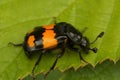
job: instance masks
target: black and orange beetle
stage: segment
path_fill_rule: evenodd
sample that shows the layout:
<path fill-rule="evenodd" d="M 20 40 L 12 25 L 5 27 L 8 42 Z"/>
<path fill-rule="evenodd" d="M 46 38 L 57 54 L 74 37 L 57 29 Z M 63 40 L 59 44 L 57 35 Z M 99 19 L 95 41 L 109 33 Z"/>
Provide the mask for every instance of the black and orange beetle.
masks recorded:
<path fill-rule="evenodd" d="M 75 29 L 75 27 L 68 23 L 64 22 L 60 22 L 58 23 L 52 24 L 45 26 L 39 26 L 34 28 L 34 29 L 27 33 L 24 39 L 24 42 L 19 44 L 15 44 L 11 42 L 9 43 L 15 46 L 22 46 L 25 52 L 25 53 L 28 57 L 32 55 L 33 55 L 34 52 L 41 52 L 41 53 L 32 70 L 32 74 L 34 75 L 34 71 L 36 67 L 39 63 L 41 59 L 42 55 L 50 50 L 57 49 L 61 49 L 61 52 L 57 55 L 56 59 L 50 69 L 45 75 L 45 78 L 51 70 L 53 70 L 59 58 L 63 56 L 64 53 L 66 48 L 70 48 L 69 49 L 77 52 L 78 54 L 79 52 L 80 59 L 86 62 L 82 57 L 81 54 L 81 50 L 85 52 L 87 55 L 89 52 L 89 50 L 93 51 L 95 53 L 97 52 L 97 48 L 90 48 L 90 44 L 93 44 L 97 39 L 102 37 L 104 34 L 104 32 L 101 32 L 92 43 L 90 43 L 88 38 L 82 35 L 83 32 L 78 31 L 80 30 Z M 77 48 L 76 46 L 77 44 Z"/>

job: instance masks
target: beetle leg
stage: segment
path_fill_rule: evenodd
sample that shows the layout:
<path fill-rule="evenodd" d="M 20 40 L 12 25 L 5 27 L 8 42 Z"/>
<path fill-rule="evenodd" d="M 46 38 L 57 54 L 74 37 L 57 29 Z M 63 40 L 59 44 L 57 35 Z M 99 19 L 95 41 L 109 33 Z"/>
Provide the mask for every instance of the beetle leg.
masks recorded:
<path fill-rule="evenodd" d="M 9 42 L 8 45 L 19 46 L 23 46 L 23 43 L 16 44 L 11 42 Z"/>
<path fill-rule="evenodd" d="M 56 25 L 56 17 L 53 17 L 53 20 Z"/>
<path fill-rule="evenodd" d="M 80 49 L 79 48 L 75 48 L 74 45 L 69 45 L 69 48 L 74 51 L 79 53 L 80 60 L 84 61 L 84 62 L 88 63 L 89 62 L 85 61 L 81 54 Z"/>
<path fill-rule="evenodd" d="M 82 34 L 86 32 L 85 31 L 87 30 L 87 27 L 85 27 L 81 32 Z"/>
<path fill-rule="evenodd" d="M 78 51 L 80 59 L 81 60 L 85 62 L 85 63 L 89 63 L 85 60 L 84 60 L 82 56 L 80 51 Z"/>
<path fill-rule="evenodd" d="M 61 50 L 62 52 L 57 55 L 56 59 L 51 67 L 47 73 L 45 74 L 44 79 L 46 78 L 46 77 L 50 72 L 51 71 L 53 70 L 56 65 L 56 64 L 58 60 L 58 59 L 62 57 L 65 51 L 65 47 L 64 46 Z"/>
<path fill-rule="evenodd" d="M 38 65 L 41 60 L 43 53 L 44 52 L 42 52 L 39 57 L 34 66 L 32 70 L 32 74 L 33 80 L 35 80 L 34 73 L 35 70 L 37 65 Z"/>

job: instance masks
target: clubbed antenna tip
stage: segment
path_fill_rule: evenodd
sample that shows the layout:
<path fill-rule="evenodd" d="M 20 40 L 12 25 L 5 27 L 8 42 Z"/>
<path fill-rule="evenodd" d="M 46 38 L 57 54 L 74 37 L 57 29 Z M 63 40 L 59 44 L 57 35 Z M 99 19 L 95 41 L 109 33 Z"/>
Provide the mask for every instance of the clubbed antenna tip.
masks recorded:
<path fill-rule="evenodd" d="M 92 48 L 94 49 L 90 49 L 95 53 L 97 53 L 98 49 L 96 48 Z"/>
<path fill-rule="evenodd" d="M 92 43 L 91 41 L 91 45 L 92 44 L 97 41 L 97 39 L 102 37 L 104 34 L 104 32 L 101 32 Z"/>
<path fill-rule="evenodd" d="M 104 34 L 104 32 L 102 32 L 97 36 L 101 38 Z"/>

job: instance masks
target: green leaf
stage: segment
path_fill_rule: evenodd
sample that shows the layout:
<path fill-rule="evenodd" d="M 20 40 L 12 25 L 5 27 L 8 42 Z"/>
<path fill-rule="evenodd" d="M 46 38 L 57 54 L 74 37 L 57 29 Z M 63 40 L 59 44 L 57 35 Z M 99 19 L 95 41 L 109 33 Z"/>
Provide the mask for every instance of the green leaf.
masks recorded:
<path fill-rule="evenodd" d="M 89 41 L 93 41 L 98 34 L 102 31 L 106 31 L 104 37 L 98 40 L 95 44 L 91 45 L 91 47 L 98 47 L 99 50 L 97 54 L 95 54 L 91 52 L 87 54 L 82 53 L 83 58 L 92 65 L 94 66 L 99 62 L 101 62 L 107 59 L 111 59 L 115 62 L 119 59 L 120 55 L 120 36 L 119 38 L 120 30 L 120 5 L 120 1 L 118 0 L 63 0 L 49 0 L 51 1 L 45 0 L 0 0 L 0 51 L 0 80 L 15 80 L 21 78 L 29 74 L 31 74 L 31 71 L 37 59 L 39 54 L 35 56 L 34 55 L 32 59 L 27 58 L 23 51 L 22 47 L 7 46 L 9 42 L 19 43 L 23 42 L 25 33 L 30 30 L 36 26 L 45 25 L 53 23 L 53 17 L 57 17 L 57 22 L 65 21 L 66 22 L 70 23 L 76 27 L 74 28 L 76 28 L 81 31 L 86 27 L 88 28 L 86 32 L 85 31 L 84 36 L 86 36 L 91 40 Z M 59 70 L 63 71 L 71 67 L 73 67 L 76 69 L 82 66 L 86 65 L 86 63 L 84 63 L 79 59 L 79 55 L 75 52 L 71 51 L 67 49 L 64 56 L 60 59 L 59 60 L 56 66 Z M 60 52 L 58 51 L 54 51 L 49 54 L 44 55 L 39 65 L 36 70 L 35 69 L 36 74 L 40 72 L 47 72 L 53 63 L 55 59 L 57 54 L 55 54 Z"/>
<path fill-rule="evenodd" d="M 60 80 L 80 80 L 78 79 L 83 80 L 119 80 L 120 79 L 119 74 L 120 74 L 120 70 L 119 65 L 120 67 L 120 61 L 115 64 L 114 63 L 107 60 L 108 61 L 106 61 L 101 64 L 96 65 L 96 67 L 95 68 L 89 65 L 83 68 L 80 68 L 76 71 L 72 70 L 74 69 L 68 71 L 64 73 Z M 73 77 L 68 77 L 71 76 Z"/>
<path fill-rule="evenodd" d="M 97 66 L 95 67 L 94 67 L 90 65 L 88 65 L 82 68 L 77 68 L 79 69 L 75 71 L 73 68 L 71 68 L 69 69 L 64 72 L 61 72 L 57 69 L 53 71 L 47 76 L 46 80 L 120 80 L 119 73 L 120 75 L 120 67 L 119 69 L 120 65 L 120 61 L 119 61 L 115 64 L 112 62 L 108 60 L 104 61 L 103 63 L 95 65 Z M 37 80 L 42 80 L 43 78 L 43 74 L 38 74 L 36 77 Z M 32 80 L 31 76 L 26 76 L 28 77 L 24 78 L 24 80 Z"/>

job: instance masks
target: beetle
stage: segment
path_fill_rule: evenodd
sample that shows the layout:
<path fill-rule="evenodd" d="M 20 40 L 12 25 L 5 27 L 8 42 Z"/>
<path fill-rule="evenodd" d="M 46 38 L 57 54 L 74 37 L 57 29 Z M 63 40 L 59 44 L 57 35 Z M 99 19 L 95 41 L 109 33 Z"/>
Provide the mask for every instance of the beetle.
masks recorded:
<path fill-rule="evenodd" d="M 80 59 L 84 61 L 84 62 L 88 62 L 86 61 L 85 61 L 81 55 L 81 50 L 85 52 L 84 53 L 88 54 L 90 50 L 94 52 L 95 53 L 96 53 L 98 49 L 96 47 L 92 48 L 90 48 L 90 44 L 93 44 L 97 39 L 102 37 L 104 34 L 104 32 L 102 32 L 98 35 L 94 41 L 90 43 L 89 39 L 87 37 L 83 36 L 83 32 L 86 30 L 84 30 L 81 32 L 78 30 L 72 25 L 66 22 L 58 22 L 60 23 L 56 23 L 44 26 L 40 26 L 36 27 L 30 31 L 25 35 L 23 43 L 17 44 L 11 42 L 9 43 L 15 46 L 22 46 L 24 50 L 26 55 L 29 57 L 35 54 L 33 53 L 36 52 L 34 53 L 41 52 L 38 59 L 35 64 L 32 70 L 32 74 L 34 77 L 34 71 L 36 67 L 39 63 L 41 59 L 43 54 L 47 53 L 49 50 L 60 49 L 61 51 L 57 56 L 53 64 L 50 68 L 48 72 L 45 74 L 45 78 L 51 70 L 53 70 L 56 65 L 57 62 L 59 58 L 61 58 L 65 52 L 66 47 L 67 48 L 73 51 L 75 51 L 80 54 L 79 55 Z"/>

